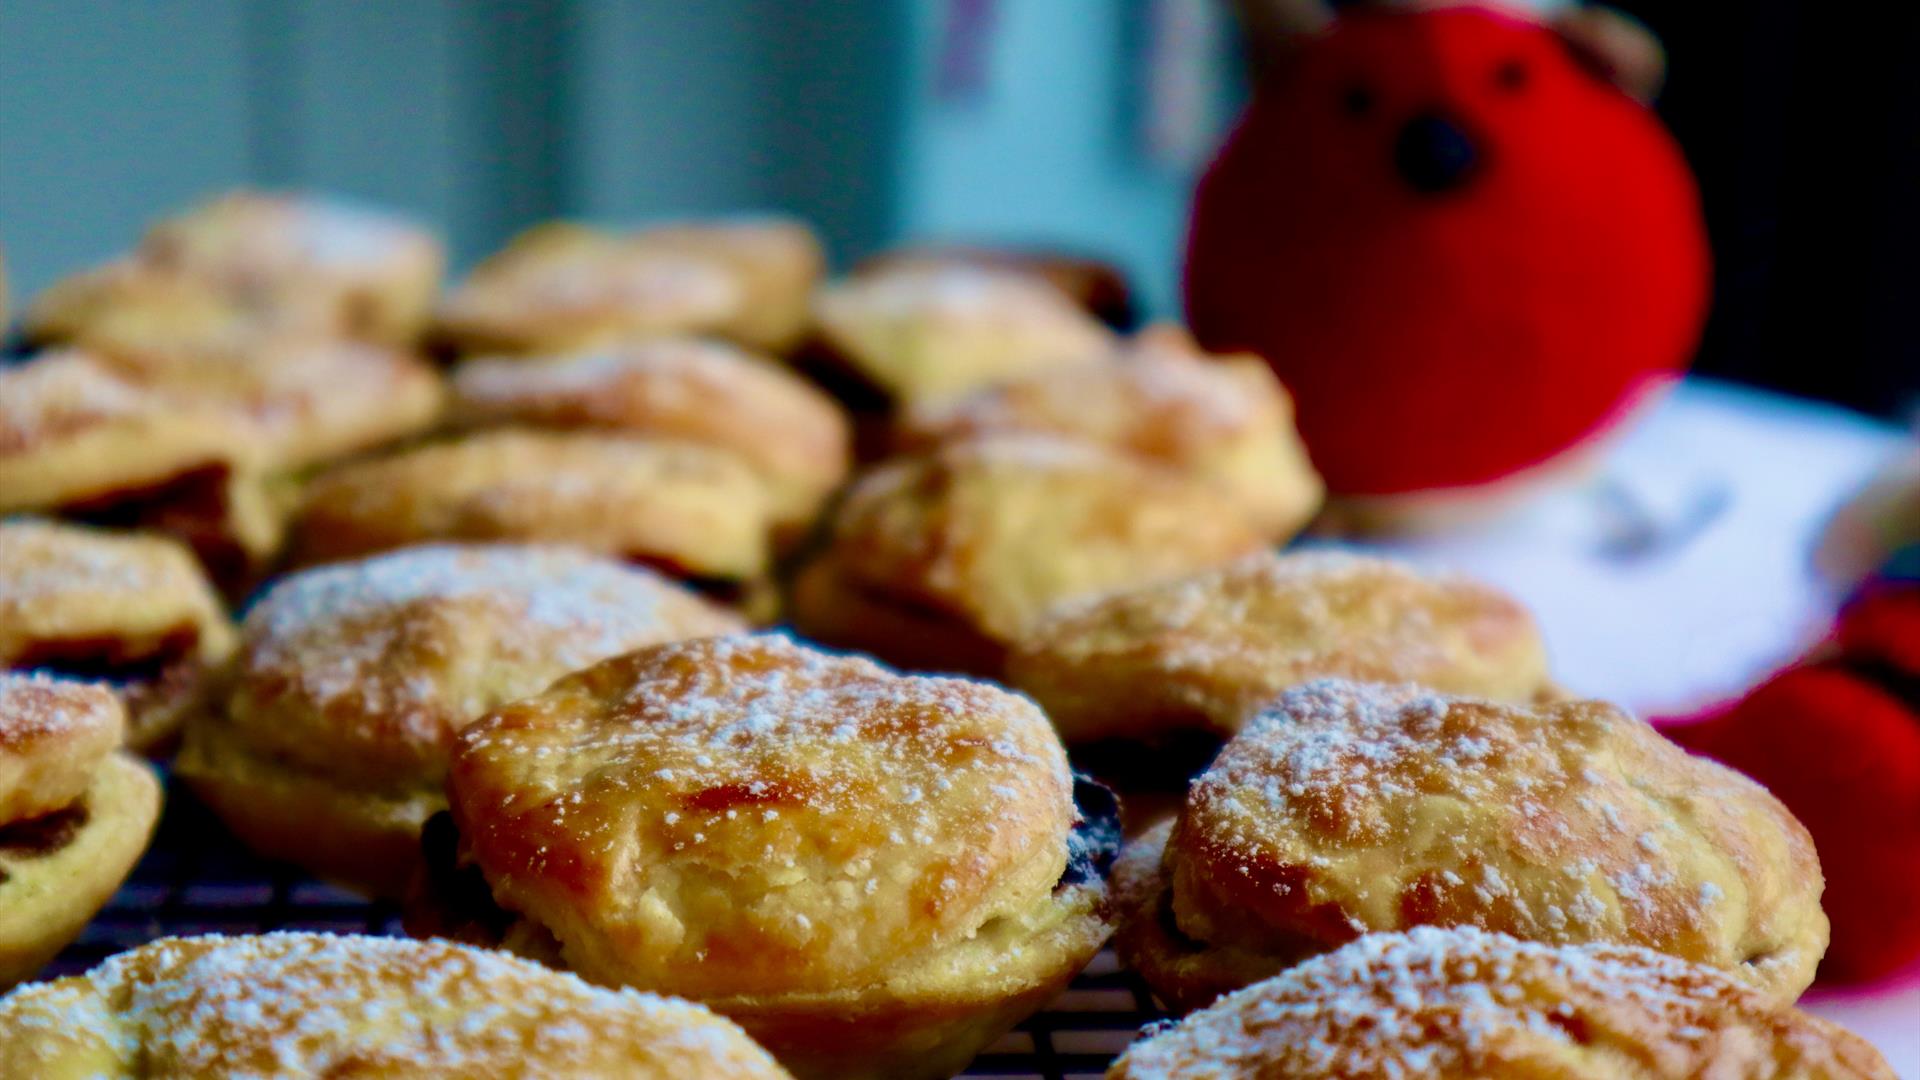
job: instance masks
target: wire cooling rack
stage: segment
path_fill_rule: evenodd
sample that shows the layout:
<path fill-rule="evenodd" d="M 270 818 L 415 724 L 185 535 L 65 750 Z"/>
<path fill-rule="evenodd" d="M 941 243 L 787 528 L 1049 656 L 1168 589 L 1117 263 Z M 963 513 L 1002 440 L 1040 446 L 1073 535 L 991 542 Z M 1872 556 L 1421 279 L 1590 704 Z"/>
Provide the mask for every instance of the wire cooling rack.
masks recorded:
<path fill-rule="evenodd" d="M 123 887 L 73 944 L 42 975 L 46 978 L 85 971 L 108 956 L 162 936 L 212 933 L 241 934 L 287 929 L 400 936 L 398 909 L 311 879 L 298 870 L 251 856 L 180 784 L 169 784 L 168 804 L 154 844 Z M 1099 1077 L 1142 1026 L 1159 1018 L 1143 983 L 1119 966 L 1111 950 L 1103 952 L 1058 1000 L 988 1048 L 962 1076 L 1056 1080 L 1088 1080 Z"/>

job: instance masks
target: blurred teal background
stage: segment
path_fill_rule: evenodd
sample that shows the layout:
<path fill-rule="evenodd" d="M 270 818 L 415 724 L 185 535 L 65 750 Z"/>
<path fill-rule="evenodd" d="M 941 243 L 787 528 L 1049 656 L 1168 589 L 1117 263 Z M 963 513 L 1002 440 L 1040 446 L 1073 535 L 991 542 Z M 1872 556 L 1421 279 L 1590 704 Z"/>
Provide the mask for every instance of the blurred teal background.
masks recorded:
<path fill-rule="evenodd" d="M 814 219 L 843 263 L 904 236 L 1050 241 L 1117 258 L 1138 280 L 1149 311 L 1172 312 L 1175 265 L 1192 168 L 1143 151 L 1137 116 L 1146 0 L 1009 0 L 976 6 L 987 22 L 973 90 L 936 92 L 959 5 L 927 0 L 527 0 L 483 3 L 431 0 L 0 0 L 0 238 L 20 294 L 124 248 L 147 220 L 210 191 L 243 184 L 327 189 L 395 206 L 444 228 L 461 265 L 489 251 L 519 227 L 556 214 L 622 221 L 747 208 L 784 208 Z"/>

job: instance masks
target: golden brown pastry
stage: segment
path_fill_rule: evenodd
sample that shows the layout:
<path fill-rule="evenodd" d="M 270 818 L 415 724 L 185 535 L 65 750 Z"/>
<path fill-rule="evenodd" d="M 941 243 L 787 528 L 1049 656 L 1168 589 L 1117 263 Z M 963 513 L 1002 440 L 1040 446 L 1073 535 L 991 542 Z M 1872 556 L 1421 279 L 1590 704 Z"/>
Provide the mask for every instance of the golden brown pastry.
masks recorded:
<path fill-rule="evenodd" d="M 98 354 L 73 350 L 43 353 L 26 363 L 0 370 L 0 512 L 98 503 L 164 486 L 198 472 L 230 472 L 256 465 L 260 455 L 251 431 L 241 420 L 211 407 L 175 400 Z"/>
<path fill-rule="evenodd" d="M 800 1077 L 909 1078 L 952 1076 L 983 1046 L 1050 999 L 1092 956 L 1108 934 L 1101 862 L 1115 835 L 1110 822 L 1079 821 L 1065 755 L 1042 714 L 1026 700 L 983 683 L 897 675 L 863 659 L 820 653 L 773 636 L 708 639 L 645 649 L 565 677 L 542 695 L 506 706 L 460 733 L 448 789 L 461 852 L 480 870 L 500 908 L 522 920 L 503 940 L 554 957 L 590 980 L 685 995 L 737 1020 Z"/>
<path fill-rule="evenodd" d="M 1250 723 L 1192 786 L 1177 819 L 1144 835 L 1124 853 L 1115 877 L 1126 915 L 1119 942 L 1122 955 L 1174 1009 L 1187 1010 L 1367 932 L 1462 924 L 1552 944 L 1602 942 L 1645 946 L 1726 971 L 1777 1000 L 1792 1001 L 1809 984 L 1828 939 L 1819 862 L 1808 833 L 1779 802 L 1746 777 L 1681 751 L 1646 724 L 1602 702 L 1582 701 L 1530 706 L 1448 696 L 1416 687 L 1321 680 L 1290 689 Z"/>
<path fill-rule="evenodd" d="M 0 672 L 0 989 L 30 977 L 75 937 L 115 892 L 144 851 L 159 815 L 160 784 L 148 766 L 118 749 L 126 728 L 122 703 L 107 688 L 35 675 Z M 0 1077 L 31 1073 L 7 1073 L 14 1056 L 0 1051 Z"/>
<path fill-rule="evenodd" d="M 696 443 L 591 432 L 542 432 L 508 428 L 476 433 L 342 466 L 319 476 L 308 486 L 293 525 L 296 561 L 313 563 L 354 557 L 433 540 L 539 541 L 570 544 L 652 566 L 725 598 L 751 597 L 768 573 L 770 516 L 766 490 L 756 473 L 737 456 Z"/>
<path fill-rule="evenodd" d="M 445 264 L 441 244 L 427 231 L 385 212 L 331 198 L 236 191 L 211 200 L 154 226 L 142 241 L 137 255 L 153 265 L 180 269 L 212 279 L 273 310 L 299 313 L 293 320 L 297 325 L 370 341 L 404 344 L 417 338 L 430 312 Z"/>
<path fill-rule="evenodd" d="M 627 243 L 622 237 L 567 223 L 549 223 L 520 233 L 501 251 L 484 260 L 443 301 L 436 315 L 435 337 L 461 353 L 511 353 L 571 351 L 655 336 L 712 332 L 737 315 L 745 301 L 742 284 L 722 263 L 674 251 L 648 249 Z"/>
<path fill-rule="evenodd" d="M 1421 928 L 1408 933 L 1374 934 L 1233 995 L 1134 1045 L 1107 1073 L 1109 1080 L 1372 1080 L 1472 1080 L 1489 1077 L 1551 1077 L 1560 1080 L 1688 1080 L 1699 1077 L 1738 1077 L 1750 1080 L 1892 1080 L 1894 1073 L 1877 1051 L 1859 1037 L 1708 968 L 1638 947 L 1610 945 L 1545 946 L 1469 929 Z"/>
<path fill-rule="evenodd" d="M 39 299 L 28 316 L 29 335 L 43 341 L 75 341 L 98 346 L 170 350 L 243 332 L 293 331 L 403 345 L 419 335 L 437 292 L 445 258 L 439 242 L 424 230 L 382 212 L 327 198 L 242 191 L 217 197 L 154 225 L 131 256 L 58 284 Z"/>
<path fill-rule="evenodd" d="M 1232 501 L 1206 485 L 1091 445 L 1043 436 L 1003 435 L 946 444 L 925 456 L 888 462 L 856 481 L 833 517 L 824 550 L 802 571 L 794 589 L 792 619 L 807 637 L 875 653 L 903 667 L 990 674 L 1001 671 L 1006 649 L 1051 609 L 1067 601 L 1192 572 L 1260 549 L 1264 540 Z"/>
<path fill-rule="evenodd" d="M 139 350 L 169 353 L 191 351 L 207 343 L 245 340 L 280 330 L 272 311 L 255 306 L 245 297 L 204 276 L 180 268 L 159 266 L 129 255 L 63 278 L 38 294 L 22 313 L 22 331 L 30 342 L 112 350 Z"/>
<path fill-rule="evenodd" d="M 1038 248 L 936 244 L 900 247 L 863 260 L 854 270 L 855 276 L 872 276 L 910 269 L 944 269 L 958 267 L 1027 274 L 1044 280 L 1108 326 L 1123 330 L 1132 326 L 1136 315 L 1132 290 L 1124 272 L 1112 263 L 1072 253 Z"/>
<path fill-rule="evenodd" d="M 249 1077 L 346 1077 L 397 1080 L 778 1080 L 786 1074 L 735 1025 L 694 1004 L 637 992 L 600 989 L 526 961 L 455 945 L 350 935 L 276 933 L 258 936 L 165 938 L 110 958 L 87 974 L 20 989 L 0 1001 L 0 1080 L 45 1080 L 86 1077 L 101 1080 L 196 1080 Z"/>
<path fill-rule="evenodd" d="M 81 271 L 45 287 L 21 313 L 21 330 L 30 342 L 104 348 L 138 348 L 171 352 L 213 340 L 227 340 L 271 330 L 271 319 L 215 283 L 177 268 L 161 267 L 127 256 Z"/>
<path fill-rule="evenodd" d="M 205 705 L 218 671 L 234 648 L 235 634 L 214 592 L 189 552 L 172 539 L 151 535 L 120 535 L 84 527 L 23 518 L 0 519 L 0 669 L 51 671 L 110 682 L 125 701 L 129 718 L 127 741 L 135 750 L 156 751 L 168 745 L 186 716 Z"/>
<path fill-rule="evenodd" d="M 555 678 L 613 655 L 659 642 L 745 630 L 743 620 L 646 570 L 575 550 L 543 547 L 423 545 L 356 562 L 311 569 L 280 580 L 248 613 L 224 708 L 203 713 L 191 722 L 175 769 L 244 842 L 256 850 L 374 895 L 399 896 L 415 873 L 423 822 L 445 806 L 444 781 L 452 734 L 494 707 L 544 689 Z"/>
<path fill-rule="evenodd" d="M 1269 538 L 1282 541 L 1297 532 L 1318 508 L 1325 491 L 1294 428 L 1292 400 L 1264 362 L 1250 355 L 1208 357 L 1179 329 L 1159 326 L 1141 334 L 1112 362 L 1047 368 L 991 385 L 966 396 L 923 403 L 907 410 L 896 439 L 901 450 L 916 451 L 958 438 L 997 432 L 1035 432 L 1088 440 L 1188 474 L 1229 494 Z"/>
<path fill-rule="evenodd" d="M 1044 370 L 1108 359 L 1116 344 L 1113 334 L 1048 283 L 1033 276 L 963 267 L 908 267 L 845 280 L 824 289 L 815 303 L 820 343 L 834 367 L 894 405 L 911 405 L 956 396 L 1005 379 Z"/>
<path fill-rule="evenodd" d="M 636 249 L 677 254 L 717 262 L 735 276 L 742 301 L 735 313 L 713 329 L 717 334 L 752 349 L 783 355 L 801 342 L 810 329 L 813 292 L 825 272 L 825 256 L 818 238 L 807 224 L 791 217 L 746 215 L 667 224 L 644 230 L 629 238 Z"/>
<path fill-rule="evenodd" d="M 0 823 L 7 825 L 40 818 L 67 808 L 87 792 L 100 761 L 119 747 L 124 733 L 124 713 L 108 690 L 76 682 L 63 683 L 45 675 L 0 674 Z"/>
<path fill-rule="evenodd" d="M 285 529 L 281 502 L 267 475 L 271 447 L 245 415 L 211 401 L 171 395 L 101 355 L 72 349 L 44 353 L 14 368 L 0 368 L 0 513 L 25 510 L 53 512 L 102 525 L 144 528 L 169 533 L 189 544 L 220 585 L 239 589 L 276 553 Z"/>
<path fill-rule="evenodd" d="M 441 381 L 434 369 L 416 356 L 379 345 L 312 338 L 265 339 L 236 350 L 202 350 L 189 355 L 123 354 L 111 362 L 160 392 L 183 401 L 204 402 L 232 414 L 253 429 L 261 460 L 269 470 L 297 470 L 355 454 L 425 431 L 437 421 L 445 398 Z"/>
<path fill-rule="evenodd" d="M 789 220 L 740 218 L 677 224 L 625 234 L 554 222 L 525 231 L 500 252 L 481 263 L 445 301 L 438 315 L 438 337 L 460 352 L 569 352 L 663 335 L 716 334 L 753 348 L 784 351 L 804 332 L 811 292 L 824 264 L 818 242 L 804 225 Z"/>
<path fill-rule="evenodd" d="M 1038 700 L 1070 743 L 1115 738 L 1153 738 L 1192 730 L 1231 736 L 1266 702 L 1287 688 L 1320 677 L 1416 683 L 1449 692 L 1523 703 L 1550 692 L 1545 646 L 1530 614 L 1517 601 L 1486 585 L 1453 576 L 1427 575 L 1393 561 L 1331 551 L 1263 552 L 1195 575 L 1127 590 L 1058 611 L 1026 634 L 1008 660 L 1009 680 Z"/>
<path fill-rule="evenodd" d="M 534 359 L 486 358 L 465 362 L 454 374 L 452 421 L 462 428 L 515 423 L 566 430 L 598 428 L 666 437 L 711 445 L 740 455 L 766 480 L 776 521 L 785 528 L 804 528 L 849 469 L 851 433 L 848 419 L 838 403 L 792 371 L 722 343 L 688 338 L 664 338 L 596 351 Z"/>
<path fill-rule="evenodd" d="M 240 344 L 209 345 L 176 352 L 60 350 L 0 373 L 0 510 L 50 510 L 101 524 L 147 528 L 174 534 L 192 545 L 223 587 L 238 593 L 259 576 L 280 549 L 295 471 L 418 432 L 435 422 L 442 403 L 441 380 L 422 360 L 381 346 L 320 339 L 263 338 Z"/>

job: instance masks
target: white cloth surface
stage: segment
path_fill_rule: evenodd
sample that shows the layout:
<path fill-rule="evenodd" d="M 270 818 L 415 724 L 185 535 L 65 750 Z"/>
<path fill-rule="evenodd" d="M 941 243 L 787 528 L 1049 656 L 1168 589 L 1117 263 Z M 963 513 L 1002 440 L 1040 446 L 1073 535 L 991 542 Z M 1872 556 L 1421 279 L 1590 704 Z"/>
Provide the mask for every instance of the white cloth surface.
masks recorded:
<path fill-rule="evenodd" d="M 1851 412 L 1722 383 L 1687 379 L 1608 448 L 1591 478 L 1540 497 L 1514 513 L 1471 529 L 1361 545 L 1427 566 L 1455 569 L 1501 585 L 1528 603 L 1541 620 L 1559 679 L 1573 692 L 1614 700 L 1643 712 L 1681 712 L 1739 693 L 1825 631 L 1837 599 L 1810 569 L 1810 551 L 1832 509 L 1908 443 L 1901 431 Z"/>
<path fill-rule="evenodd" d="M 1472 530 L 1359 545 L 1431 567 L 1458 570 L 1503 586 L 1532 606 L 1542 624 L 1559 680 L 1574 693 L 1614 700 L 1646 714 L 1682 713 L 1738 694 L 1795 656 L 1828 628 L 1837 598 L 1811 571 L 1809 554 L 1831 511 L 1885 462 L 1911 444 L 1901 431 L 1851 412 L 1723 383 L 1693 379 L 1683 382 L 1605 452 L 1595 475 Z M 1868 991 L 1816 992 L 1803 1005 L 1875 1041 L 1901 1076 L 1920 1080 L 1920 969 Z"/>

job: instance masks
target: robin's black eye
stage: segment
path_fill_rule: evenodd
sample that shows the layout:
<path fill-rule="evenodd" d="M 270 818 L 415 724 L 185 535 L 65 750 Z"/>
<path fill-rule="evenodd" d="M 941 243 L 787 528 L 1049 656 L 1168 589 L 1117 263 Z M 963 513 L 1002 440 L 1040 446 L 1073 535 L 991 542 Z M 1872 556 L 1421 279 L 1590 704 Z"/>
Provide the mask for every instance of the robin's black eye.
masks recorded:
<path fill-rule="evenodd" d="M 1530 70 L 1523 60 L 1515 58 L 1506 60 L 1496 67 L 1493 74 L 1493 81 L 1496 88 L 1506 93 L 1516 93 L 1525 88 L 1530 80 Z"/>
<path fill-rule="evenodd" d="M 1349 116 L 1357 118 L 1366 116 L 1372 112 L 1376 104 L 1375 96 L 1365 85 L 1351 84 L 1342 91 L 1340 101 L 1341 110 Z"/>

